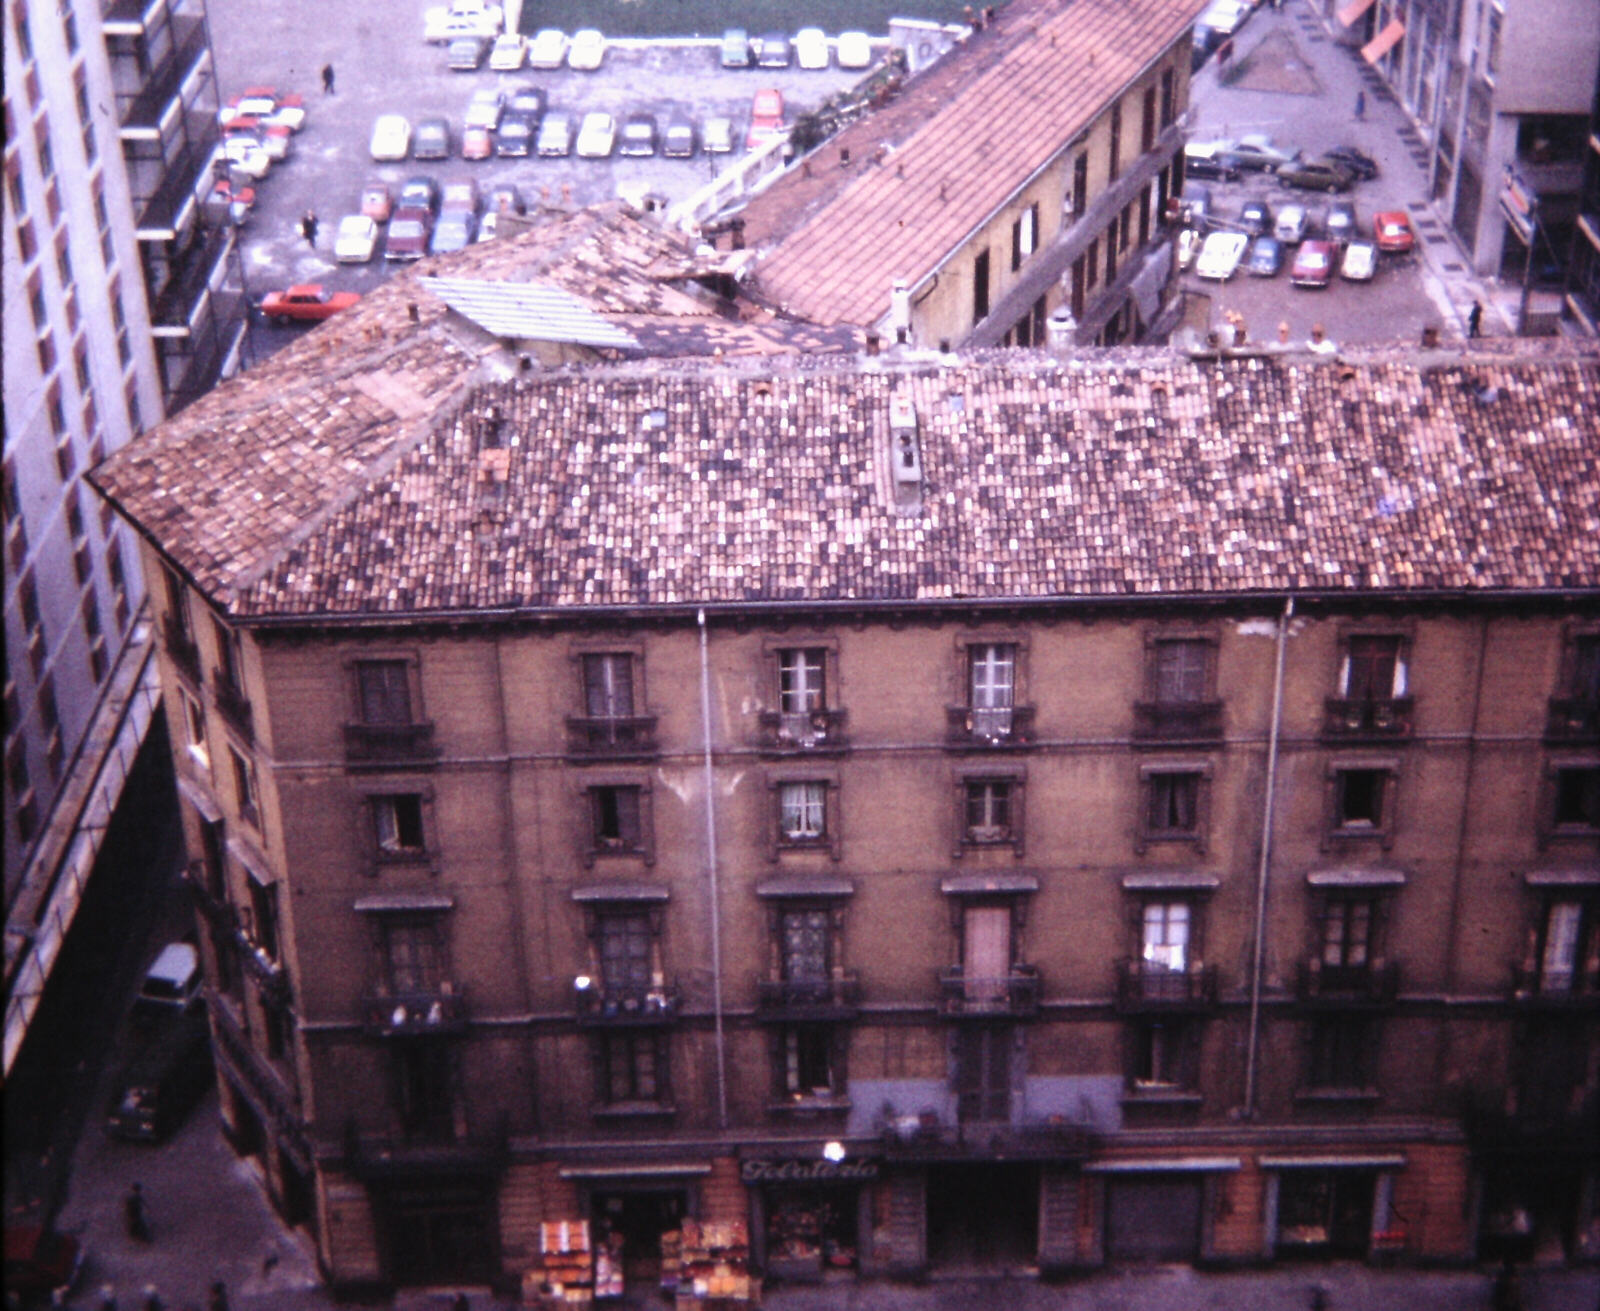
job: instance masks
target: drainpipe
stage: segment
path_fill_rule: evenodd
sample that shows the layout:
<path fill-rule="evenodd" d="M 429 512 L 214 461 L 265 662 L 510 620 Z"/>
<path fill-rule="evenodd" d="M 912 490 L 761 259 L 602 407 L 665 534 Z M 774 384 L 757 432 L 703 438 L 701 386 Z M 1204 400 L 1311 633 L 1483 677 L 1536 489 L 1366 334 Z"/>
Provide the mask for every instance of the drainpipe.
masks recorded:
<path fill-rule="evenodd" d="M 1272 837 L 1276 770 L 1281 719 L 1288 622 L 1293 614 L 1293 596 L 1287 598 L 1278 626 L 1272 717 L 1269 736 L 1261 847 L 1256 894 L 1244 1113 L 1246 1120 L 1256 1116 L 1256 1080 L 1260 1025 L 1260 1012 L 1265 939 L 1265 917 Z"/>
<path fill-rule="evenodd" d="M 726 1131 L 728 1124 L 726 1061 L 720 935 L 720 900 L 715 813 L 708 641 L 705 610 L 701 607 L 697 612 L 700 652 L 700 670 L 707 855 L 707 879 L 710 907 L 710 931 L 719 1128 Z"/>

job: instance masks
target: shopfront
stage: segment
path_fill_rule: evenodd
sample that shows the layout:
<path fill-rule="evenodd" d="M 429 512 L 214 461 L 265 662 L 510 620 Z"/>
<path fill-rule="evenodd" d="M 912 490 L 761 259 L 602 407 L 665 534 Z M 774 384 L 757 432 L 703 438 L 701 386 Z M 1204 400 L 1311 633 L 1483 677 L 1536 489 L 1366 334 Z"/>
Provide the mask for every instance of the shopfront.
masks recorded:
<path fill-rule="evenodd" d="M 1039 1241 L 1040 1166 L 1033 1163 L 991 1162 L 930 1165 L 927 1178 L 927 1249 L 930 1266 L 948 1271 L 1005 1271 L 1036 1265 Z"/>
<path fill-rule="evenodd" d="M 488 1282 L 498 1270 L 496 1203 L 493 1185 L 477 1177 L 432 1177 L 410 1181 L 389 1181 L 372 1189 L 384 1267 L 394 1285 L 407 1286 L 445 1282 Z"/>
<path fill-rule="evenodd" d="M 664 1251 L 663 1235 L 671 1242 L 681 1232 L 685 1218 L 699 1214 L 699 1181 L 711 1171 L 708 1163 L 562 1169 L 561 1176 L 577 1183 L 581 1217 L 588 1220 L 596 1254 L 597 1285 L 603 1279 L 606 1296 L 657 1290 L 662 1284 L 665 1254 L 675 1279 L 676 1252 Z"/>
<path fill-rule="evenodd" d="M 871 1242 L 871 1189 L 881 1174 L 881 1164 L 875 1157 L 838 1160 L 759 1156 L 744 1158 L 740 1164 L 741 1179 L 750 1194 L 753 1263 L 770 1278 L 799 1282 L 819 1282 L 827 1273 L 859 1270 L 861 1254 Z"/>
<path fill-rule="evenodd" d="M 1258 1165 L 1266 1172 L 1266 1228 L 1273 1256 L 1281 1258 L 1364 1258 L 1392 1244 L 1403 1225 L 1392 1205 L 1395 1172 L 1404 1166 L 1403 1156 L 1363 1157 L 1298 1157 L 1262 1158 Z"/>
<path fill-rule="evenodd" d="M 1103 1217 L 1100 1249 L 1106 1262 L 1125 1264 L 1156 1262 L 1203 1262 L 1214 1257 L 1214 1221 L 1225 1176 L 1242 1168 L 1238 1157 L 1173 1157 L 1101 1161 L 1085 1167 L 1085 1174 L 1102 1182 L 1098 1210 Z"/>

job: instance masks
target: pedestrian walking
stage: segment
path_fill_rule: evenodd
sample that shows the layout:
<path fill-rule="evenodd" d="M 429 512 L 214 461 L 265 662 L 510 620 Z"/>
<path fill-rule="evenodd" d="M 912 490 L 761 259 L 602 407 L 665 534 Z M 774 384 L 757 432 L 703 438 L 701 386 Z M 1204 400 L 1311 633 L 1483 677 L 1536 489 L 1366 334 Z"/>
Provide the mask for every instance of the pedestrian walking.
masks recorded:
<path fill-rule="evenodd" d="M 141 1243 L 149 1243 L 153 1240 L 148 1219 L 146 1203 L 141 1183 L 135 1181 L 124 1200 L 124 1211 L 126 1228 L 129 1237 Z"/>
<path fill-rule="evenodd" d="M 147 1284 L 143 1291 L 143 1300 L 141 1306 L 142 1311 L 164 1311 L 164 1303 L 154 1284 Z"/>
<path fill-rule="evenodd" d="M 332 63 L 327 63 L 322 66 L 321 77 L 325 94 L 333 94 L 335 90 L 335 73 Z"/>
<path fill-rule="evenodd" d="M 1492 1292 L 1492 1303 L 1493 1311 L 1523 1311 L 1524 1303 L 1522 1292 L 1514 1264 L 1508 1256 L 1495 1279 Z"/>
<path fill-rule="evenodd" d="M 230 1305 L 225 1281 L 217 1280 L 212 1283 L 207 1303 L 207 1311 L 230 1311 Z"/>
<path fill-rule="evenodd" d="M 99 1301 L 96 1311 L 118 1311 L 118 1306 L 115 1288 L 111 1283 L 104 1283 L 99 1290 Z"/>
<path fill-rule="evenodd" d="M 1358 90 L 1355 105 L 1354 116 L 1357 121 L 1364 121 L 1365 101 L 1364 90 Z"/>
<path fill-rule="evenodd" d="M 1475 301 L 1467 317 L 1468 338 L 1478 338 L 1481 334 L 1481 329 L 1483 310 L 1481 302 Z"/>
<path fill-rule="evenodd" d="M 319 222 L 313 210 L 308 210 L 302 220 L 301 229 L 307 245 L 314 248 L 319 228 Z"/>

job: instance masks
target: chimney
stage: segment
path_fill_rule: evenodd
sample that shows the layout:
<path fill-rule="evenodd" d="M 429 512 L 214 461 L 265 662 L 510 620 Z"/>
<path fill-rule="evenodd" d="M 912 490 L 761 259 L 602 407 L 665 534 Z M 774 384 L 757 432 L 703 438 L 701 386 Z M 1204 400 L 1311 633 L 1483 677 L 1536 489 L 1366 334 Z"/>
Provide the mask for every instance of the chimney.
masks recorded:
<path fill-rule="evenodd" d="M 865 349 L 868 356 L 877 356 L 880 352 L 880 336 L 875 332 L 870 331 L 866 334 L 865 345 Z"/>
<path fill-rule="evenodd" d="M 850 152 L 848 147 L 841 146 L 839 153 L 839 161 L 840 167 L 848 167 L 850 163 Z"/>
<path fill-rule="evenodd" d="M 909 340 L 911 320 L 911 306 L 909 284 L 904 278 L 896 278 L 892 284 L 889 323 L 895 334 L 896 341 L 903 344 Z"/>
<path fill-rule="evenodd" d="M 1048 349 L 1058 353 L 1066 353 L 1075 346 L 1075 335 L 1078 326 L 1070 310 L 1065 305 L 1050 314 L 1046 321 L 1046 337 Z"/>
<path fill-rule="evenodd" d="M 891 465 L 891 480 L 897 513 L 916 514 L 921 508 L 922 472 L 917 439 L 918 423 L 915 407 L 907 395 L 895 395 L 890 399 Z"/>

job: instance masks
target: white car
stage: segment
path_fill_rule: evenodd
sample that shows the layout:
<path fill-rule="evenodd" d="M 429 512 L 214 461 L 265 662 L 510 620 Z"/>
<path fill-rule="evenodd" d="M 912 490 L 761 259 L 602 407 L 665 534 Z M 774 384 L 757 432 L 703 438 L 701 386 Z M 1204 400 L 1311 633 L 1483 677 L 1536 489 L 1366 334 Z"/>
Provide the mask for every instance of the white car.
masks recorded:
<path fill-rule="evenodd" d="M 801 69 L 816 70 L 828 68 L 831 56 L 827 38 L 823 30 L 816 27 L 808 27 L 798 30 L 794 42 L 794 50 L 796 63 Z"/>
<path fill-rule="evenodd" d="M 543 157 L 564 157 L 571 153 L 572 145 L 572 125 L 571 116 L 564 112 L 552 112 L 545 115 L 541 121 L 535 147 L 536 153 Z"/>
<path fill-rule="evenodd" d="M 840 68 L 849 69 L 867 68 L 872 62 L 871 42 L 868 35 L 861 31 L 846 31 L 839 34 L 837 45 L 837 61 Z"/>
<path fill-rule="evenodd" d="M 1209 28 L 1223 36 L 1230 36 L 1235 34 L 1252 12 L 1252 5 L 1245 0 L 1213 0 L 1197 21 L 1196 26 Z"/>
<path fill-rule="evenodd" d="M 411 128 L 409 121 L 401 114 L 383 114 L 376 118 L 369 146 L 370 157 L 376 161 L 400 161 L 406 158 L 410 150 Z"/>
<path fill-rule="evenodd" d="M 225 141 L 222 148 L 224 157 L 228 160 L 231 169 L 255 180 L 265 177 L 272 167 L 273 159 L 255 140 L 246 136 L 232 136 Z"/>
<path fill-rule="evenodd" d="M 504 112 L 505 94 L 497 87 L 481 87 L 473 91 L 464 114 L 463 125 L 465 129 L 480 127 L 492 131 L 498 127 Z"/>
<path fill-rule="evenodd" d="M 1274 234 L 1277 240 L 1285 244 L 1297 244 L 1305 238 L 1308 222 L 1308 216 L 1304 207 L 1296 204 L 1282 206 L 1277 212 Z"/>
<path fill-rule="evenodd" d="M 473 36 L 489 39 L 497 37 L 503 30 L 501 6 L 481 0 L 453 0 L 450 4 L 431 7 L 424 14 L 424 39 L 431 43 L 442 44 L 454 39 Z"/>
<path fill-rule="evenodd" d="M 709 118 L 705 123 L 702 134 L 702 148 L 708 153 L 730 153 L 733 149 L 734 141 L 732 119 L 723 116 Z"/>
<path fill-rule="evenodd" d="M 1374 243 L 1363 241 L 1351 242 L 1346 248 L 1340 271 L 1343 278 L 1353 281 L 1369 281 L 1374 277 L 1377 261 L 1377 251 Z"/>
<path fill-rule="evenodd" d="M 147 972 L 135 1002 L 135 1014 L 152 1015 L 193 1009 L 200 1003 L 202 979 L 197 949 L 189 943 L 176 942 L 165 946 Z"/>
<path fill-rule="evenodd" d="M 605 158 L 611 155 L 615 144 L 616 126 L 613 116 L 602 111 L 591 111 L 585 114 L 577 137 L 575 150 L 577 155 L 584 158 Z"/>
<path fill-rule="evenodd" d="M 1195 264 L 1195 272 L 1198 277 L 1222 281 L 1229 279 L 1236 271 L 1249 244 L 1249 237 L 1241 232 L 1219 232 L 1211 232 L 1204 240 Z"/>
<path fill-rule="evenodd" d="M 528 43 L 526 37 L 515 33 L 505 33 L 496 38 L 491 49 L 488 62 L 492 71 L 513 72 L 522 68 L 527 55 Z"/>
<path fill-rule="evenodd" d="M 546 28 L 537 32 L 529 46 L 528 63 L 533 69 L 552 70 L 560 68 L 565 61 L 569 43 L 566 34 L 558 29 Z"/>
<path fill-rule="evenodd" d="M 589 71 L 597 70 L 602 64 L 606 50 L 606 39 L 598 29 L 581 29 L 575 33 L 568 51 L 568 66 L 574 70 Z"/>
<path fill-rule="evenodd" d="M 342 217 L 337 228 L 334 247 L 336 261 L 340 263 L 365 263 L 371 260 L 375 249 L 378 232 L 377 223 L 370 217 L 359 213 Z"/>

